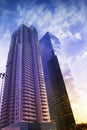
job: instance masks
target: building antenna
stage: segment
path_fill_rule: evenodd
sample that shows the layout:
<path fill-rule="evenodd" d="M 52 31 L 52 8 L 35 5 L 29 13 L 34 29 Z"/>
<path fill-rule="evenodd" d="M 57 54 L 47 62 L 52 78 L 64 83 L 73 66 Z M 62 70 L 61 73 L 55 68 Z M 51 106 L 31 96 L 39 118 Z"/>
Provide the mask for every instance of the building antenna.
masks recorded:
<path fill-rule="evenodd" d="M 0 97 L 0 105 L 2 104 L 2 98 L 4 85 L 5 73 L 0 73 L 0 77 L 2 80 L 1 84 Z M 1 111 L 1 107 L 0 107 L 0 111 Z"/>

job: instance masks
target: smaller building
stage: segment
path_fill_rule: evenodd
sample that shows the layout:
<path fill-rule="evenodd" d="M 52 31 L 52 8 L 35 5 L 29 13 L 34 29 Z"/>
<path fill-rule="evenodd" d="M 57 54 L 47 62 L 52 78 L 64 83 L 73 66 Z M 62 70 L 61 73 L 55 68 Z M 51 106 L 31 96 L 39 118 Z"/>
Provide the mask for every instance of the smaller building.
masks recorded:
<path fill-rule="evenodd" d="M 87 130 L 87 123 L 83 123 L 81 124 L 77 124 L 76 126 L 76 130 Z"/>
<path fill-rule="evenodd" d="M 38 123 L 40 122 L 31 123 L 23 122 L 20 122 L 13 124 L 6 127 L 1 130 L 56 130 L 55 125 L 55 123 L 50 122 Z"/>

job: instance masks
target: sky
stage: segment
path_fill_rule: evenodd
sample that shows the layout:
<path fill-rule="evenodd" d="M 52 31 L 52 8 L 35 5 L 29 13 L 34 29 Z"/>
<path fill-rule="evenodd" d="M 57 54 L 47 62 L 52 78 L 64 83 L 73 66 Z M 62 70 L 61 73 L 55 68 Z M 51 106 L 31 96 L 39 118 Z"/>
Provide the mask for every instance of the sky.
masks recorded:
<path fill-rule="evenodd" d="M 69 84 L 72 88 L 74 87 L 75 92 L 72 89 L 68 88 L 68 94 L 72 93 L 70 99 L 72 106 L 75 119 L 77 123 L 87 123 L 87 101 L 86 103 L 87 95 L 87 44 L 87 0 L 31 0 L 0 0 L 0 73 L 5 72 L 5 68 L 10 44 L 11 36 L 11 35 L 20 25 L 24 23 L 28 26 L 32 25 L 36 27 L 38 32 L 38 35 L 39 39 L 48 31 L 55 35 L 55 36 L 59 38 L 61 45 L 61 46 L 63 53 L 66 57 L 66 61 L 69 66 L 73 80 L 73 84 Z M 1 78 L 0 80 L 0 87 L 1 85 Z M 77 96 L 75 96 L 75 93 L 76 93 Z"/>

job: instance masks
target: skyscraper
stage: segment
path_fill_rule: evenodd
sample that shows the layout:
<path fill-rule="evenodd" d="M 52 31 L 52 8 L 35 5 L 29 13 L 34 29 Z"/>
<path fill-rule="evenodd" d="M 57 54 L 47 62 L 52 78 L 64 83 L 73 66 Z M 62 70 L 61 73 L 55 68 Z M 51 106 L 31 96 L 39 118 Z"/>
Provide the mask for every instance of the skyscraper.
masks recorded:
<path fill-rule="evenodd" d="M 46 85 L 47 92 L 49 105 L 51 120 L 56 122 L 57 130 L 67 130 L 74 129 L 75 125 L 75 122 L 71 108 L 68 96 L 65 85 L 62 74 L 59 63 L 56 56 L 55 57 L 54 50 L 56 49 L 60 55 L 61 59 L 61 52 L 59 40 L 51 34 L 49 33 L 47 33 L 41 38 L 40 43 L 40 47 L 42 59 L 44 73 Z M 54 49 L 55 44 L 56 46 Z M 57 44 L 59 45 L 56 45 Z"/>
<path fill-rule="evenodd" d="M 43 130 L 48 130 L 48 128 L 52 128 L 52 125 L 50 125 L 50 119 L 46 92 L 44 78 L 42 66 L 42 63 L 39 48 L 38 41 L 37 30 L 32 26 L 28 27 L 24 25 L 21 25 L 13 34 L 11 40 L 11 44 L 9 52 L 8 57 L 6 68 L 6 75 L 4 89 L 3 97 L 1 114 L 0 127 L 4 129 L 3 130 L 11 130 L 16 128 L 18 130 Z"/>

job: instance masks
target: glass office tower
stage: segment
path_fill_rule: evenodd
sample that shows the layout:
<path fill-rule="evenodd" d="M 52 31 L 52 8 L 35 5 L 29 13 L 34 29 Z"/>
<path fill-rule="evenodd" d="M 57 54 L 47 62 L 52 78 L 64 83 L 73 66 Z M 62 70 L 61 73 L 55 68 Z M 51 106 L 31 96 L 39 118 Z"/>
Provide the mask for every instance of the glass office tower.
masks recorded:
<path fill-rule="evenodd" d="M 71 108 L 69 100 L 67 93 L 66 88 L 63 77 L 61 71 L 59 63 L 57 59 L 57 58 L 54 53 L 58 53 L 59 59 L 60 57 L 61 65 L 63 61 L 61 60 L 64 60 L 62 56 L 60 45 L 60 44 L 59 40 L 56 37 L 51 34 L 47 32 L 41 39 L 39 42 L 40 42 L 40 47 L 42 60 L 44 73 L 46 85 L 48 100 L 50 112 L 51 120 L 56 122 L 57 130 L 70 130 L 75 129 L 75 122 Z"/>
<path fill-rule="evenodd" d="M 37 30 L 32 26 L 28 27 L 24 25 L 21 25 L 13 34 L 11 39 L 11 43 L 9 52 L 8 57 L 6 68 L 6 75 L 4 89 L 2 105 L 1 116 L 0 123 L 0 127 L 4 129 L 2 130 L 48 130 L 52 128 L 54 130 L 54 126 L 50 123 L 49 109 L 48 108 L 47 98 L 45 86 L 43 71 L 42 67 L 42 63 L 39 48 L 38 41 Z"/>

